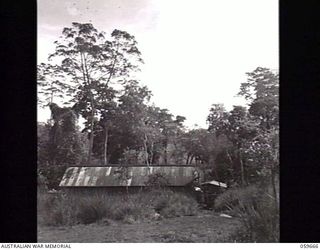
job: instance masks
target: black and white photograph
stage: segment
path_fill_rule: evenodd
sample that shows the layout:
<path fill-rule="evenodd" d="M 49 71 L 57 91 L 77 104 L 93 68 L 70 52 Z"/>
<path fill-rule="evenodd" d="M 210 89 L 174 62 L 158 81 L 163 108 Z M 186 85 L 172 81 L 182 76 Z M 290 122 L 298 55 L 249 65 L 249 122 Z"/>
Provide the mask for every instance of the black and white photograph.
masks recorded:
<path fill-rule="evenodd" d="M 42 0 L 37 1 L 37 242 L 66 243 L 279 243 L 280 172 L 279 149 L 279 3 L 275 0 Z"/>

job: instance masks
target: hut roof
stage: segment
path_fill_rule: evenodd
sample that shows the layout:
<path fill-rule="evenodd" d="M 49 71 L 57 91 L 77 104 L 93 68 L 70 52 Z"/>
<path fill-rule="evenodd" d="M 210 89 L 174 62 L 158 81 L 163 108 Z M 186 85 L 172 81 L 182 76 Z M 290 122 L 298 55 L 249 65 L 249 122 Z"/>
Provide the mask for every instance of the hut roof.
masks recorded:
<path fill-rule="evenodd" d="M 201 183 L 201 185 L 207 185 L 205 184 L 217 186 L 225 188 L 227 188 L 227 184 L 217 181 L 213 180 L 211 181 Z"/>
<path fill-rule="evenodd" d="M 90 167 L 88 166 L 79 166 L 67 168 L 61 181 L 59 187 L 108 187 L 141 186 L 145 186 L 152 174 L 159 174 L 165 177 L 168 183 L 168 186 L 184 186 L 190 183 L 198 177 L 202 177 L 201 172 L 196 167 L 192 166 L 167 165 L 163 166 L 111 166 Z"/>

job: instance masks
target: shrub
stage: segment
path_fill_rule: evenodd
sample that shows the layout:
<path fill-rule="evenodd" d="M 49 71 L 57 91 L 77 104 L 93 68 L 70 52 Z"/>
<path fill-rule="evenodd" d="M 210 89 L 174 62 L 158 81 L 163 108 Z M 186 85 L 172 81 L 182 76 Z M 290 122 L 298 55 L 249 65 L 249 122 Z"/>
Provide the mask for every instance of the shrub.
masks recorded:
<path fill-rule="evenodd" d="M 274 199 L 269 195 L 263 194 L 260 198 L 256 205 L 240 203 L 239 208 L 240 214 L 244 227 L 247 231 L 250 239 L 254 242 L 279 242 L 279 211 Z"/>
<path fill-rule="evenodd" d="M 88 224 L 93 223 L 105 217 L 106 213 L 106 209 L 105 205 L 102 200 L 92 199 L 88 199 L 85 201 L 80 201 L 79 206 L 77 210 L 76 218 L 79 223 Z"/>
<path fill-rule="evenodd" d="M 156 197 L 153 202 L 153 205 L 154 209 L 164 217 L 173 217 L 195 215 L 197 212 L 198 208 L 198 204 L 194 197 L 181 193 L 176 193 L 172 191 L 168 190 L 163 192 L 158 195 L 154 197 Z"/>
<path fill-rule="evenodd" d="M 156 200 L 154 205 L 155 211 L 159 213 L 160 212 L 164 210 L 165 208 L 169 206 L 169 202 L 167 198 L 162 196 L 163 197 L 160 197 Z"/>
<path fill-rule="evenodd" d="M 262 187 L 250 186 L 243 188 L 237 188 L 227 191 L 219 196 L 216 200 L 215 205 L 215 209 L 221 210 L 222 209 L 227 209 L 231 215 L 239 216 L 242 222 L 242 227 L 237 234 L 232 236 L 234 241 L 245 242 L 279 242 L 279 212 L 278 205 L 273 197 L 268 192 L 268 188 Z"/>
<path fill-rule="evenodd" d="M 143 213 L 145 212 L 146 214 L 146 211 L 143 212 L 142 210 L 143 208 L 138 204 L 131 201 L 129 201 L 122 203 L 118 203 L 114 204 L 111 208 L 111 212 L 109 215 L 110 218 L 116 220 L 123 220 L 129 217 L 133 218 L 135 220 L 142 219 L 143 217 Z"/>
<path fill-rule="evenodd" d="M 150 187 L 153 188 L 159 188 L 163 187 L 168 186 L 169 182 L 167 176 L 165 174 L 159 173 L 155 173 L 150 175 L 149 174 L 147 182 L 145 184 Z"/>
<path fill-rule="evenodd" d="M 63 225 L 67 225 L 72 224 L 72 219 L 69 215 L 73 213 L 73 205 L 71 201 L 65 197 L 60 193 L 51 194 L 47 193 L 39 193 L 38 196 L 38 219 L 40 224 L 44 224 L 52 226 Z"/>
<path fill-rule="evenodd" d="M 42 176 L 42 180 L 40 181 L 39 177 L 38 179 L 38 183 L 41 184 L 45 181 L 45 184 L 48 189 L 58 189 L 59 187 L 60 182 L 64 174 L 67 167 L 65 166 L 47 166 L 40 169 L 39 170 Z"/>
<path fill-rule="evenodd" d="M 221 194 L 215 199 L 214 203 L 214 207 L 216 211 L 228 210 L 233 214 L 235 213 L 240 203 L 246 203 L 255 204 L 256 199 L 259 195 L 259 189 L 255 186 L 247 186 L 249 187 L 237 188 L 233 188 L 226 191 Z"/>

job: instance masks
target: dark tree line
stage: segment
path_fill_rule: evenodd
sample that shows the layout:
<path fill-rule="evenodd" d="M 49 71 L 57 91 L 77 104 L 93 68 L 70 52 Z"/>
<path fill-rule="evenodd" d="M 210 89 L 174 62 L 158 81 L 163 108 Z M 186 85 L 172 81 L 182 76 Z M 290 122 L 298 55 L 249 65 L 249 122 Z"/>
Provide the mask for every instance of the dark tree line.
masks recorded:
<path fill-rule="evenodd" d="M 199 129 L 187 130 L 184 126 L 185 117 L 172 115 L 168 110 L 150 104 L 151 92 L 136 79 L 134 73 L 139 69 L 139 65 L 143 63 L 137 42 L 133 36 L 124 31 L 114 30 L 108 39 L 106 34 L 97 30 L 92 24 L 73 23 L 72 27 L 63 29 L 62 35 L 56 43 L 56 51 L 49 57 L 56 63 L 38 65 L 38 73 L 39 105 L 50 105 L 52 117 L 48 123 L 38 123 L 38 163 L 40 169 L 47 169 L 51 166 L 83 163 L 88 164 L 126 163 L 131 164 L 200 164 L 207 174 L 207 178 L 215 178 L 230 184 L 246 185 L 263 180 L 275 181 L 279 166 L 278 151 L 279 146 L 278 135 L 278 75 L 266 68 L 259 68 L 248 74 L 247 82 L 241 83 L 239 94 L 248 100 L 248 107 L 236 106 L 228 113 L 222 104 L 213 104 L 207 117 L 208 129 Z M 84 119 L 84 127 L 81 131 L 77 124 L 78 116 Z M 61 107 L 53 103 L 61 101 L 70 108 Z"/>

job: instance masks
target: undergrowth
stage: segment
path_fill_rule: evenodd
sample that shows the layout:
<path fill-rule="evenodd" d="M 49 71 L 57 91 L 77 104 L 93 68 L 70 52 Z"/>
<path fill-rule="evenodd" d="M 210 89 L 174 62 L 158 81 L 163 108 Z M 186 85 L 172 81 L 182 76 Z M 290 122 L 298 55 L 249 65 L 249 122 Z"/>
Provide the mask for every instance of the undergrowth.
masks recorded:
<path fill-rule="evenodd" d="M 198 204 L 194 198 L 185 194 L 163 189 L 157 189 L 147 192 L 143 192 L 132 194 L 88 193 L 56 193 L 50 194 L 46 192 L 38 192 L 38 224 L 43 225 L 55 226 L 64 225 L 87 224 L 96 222 L 104 219 L 108 219 L 128 223 L 132 223 L 136 221 L 141 221 L 189 215 L 196 215 L 198 208 Z"/>
<path fill-rule="evenodd" d="M 242 227 L 236 234 L 232 236 L 230 240 L 237 242 L 279 242 L 279 210 L 278 203 L 270 193 L 270 189 L 266 187 L 249 186 L 247 187 L 230 189 L 219 196 L 215 201 L 215 209 L 219 211 L 226 211 L 231 215 L 239 217 L 242 223 Z"/>

